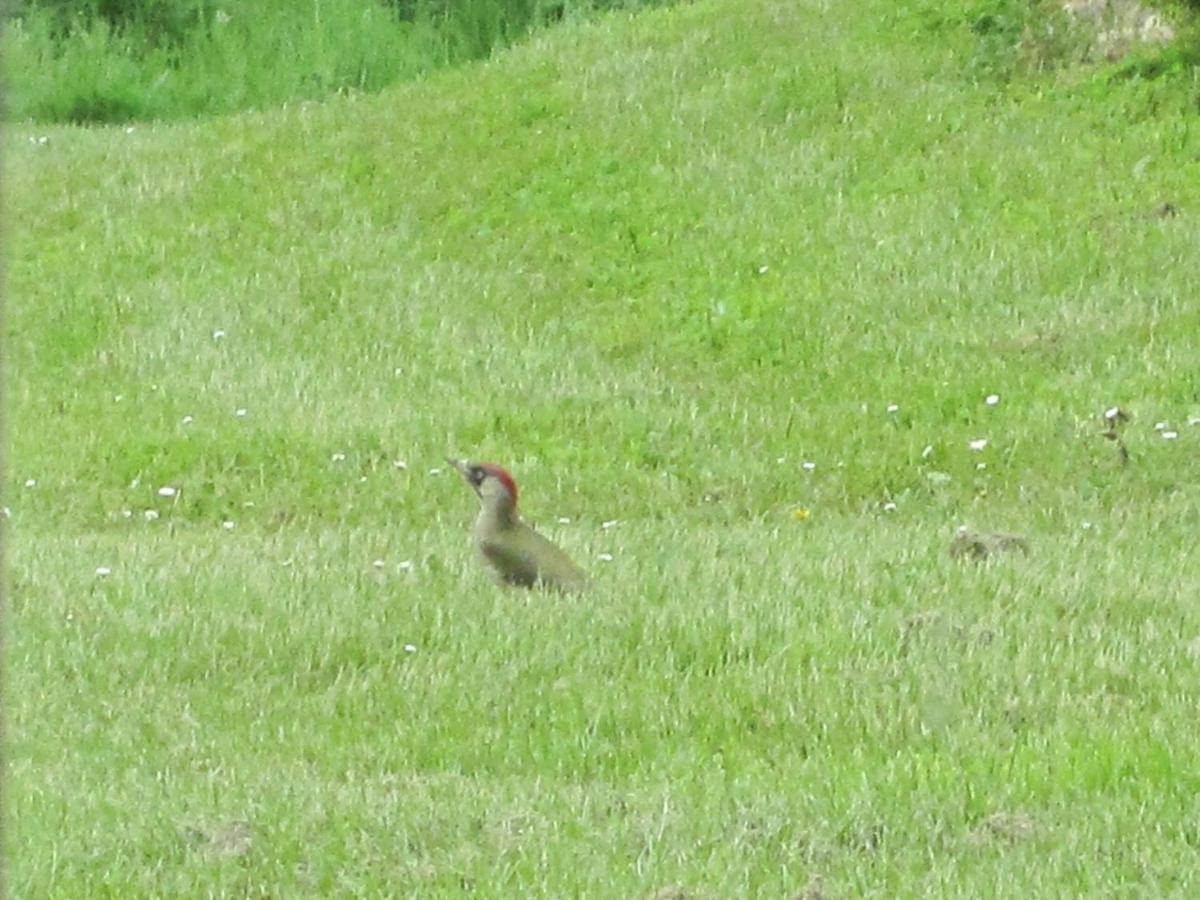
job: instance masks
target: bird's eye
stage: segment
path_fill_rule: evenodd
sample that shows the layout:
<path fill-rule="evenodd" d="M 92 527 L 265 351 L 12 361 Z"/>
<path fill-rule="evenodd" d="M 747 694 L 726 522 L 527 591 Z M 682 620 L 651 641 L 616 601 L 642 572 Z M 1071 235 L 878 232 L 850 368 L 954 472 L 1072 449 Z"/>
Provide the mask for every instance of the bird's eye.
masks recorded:
<path fill-rule="evenodd" d="M 470 471 L 471 479 L 473 483 L 478 484 L 482 482 L 486 476 L 485 471 L 479 466 L 473 466 Z"/>

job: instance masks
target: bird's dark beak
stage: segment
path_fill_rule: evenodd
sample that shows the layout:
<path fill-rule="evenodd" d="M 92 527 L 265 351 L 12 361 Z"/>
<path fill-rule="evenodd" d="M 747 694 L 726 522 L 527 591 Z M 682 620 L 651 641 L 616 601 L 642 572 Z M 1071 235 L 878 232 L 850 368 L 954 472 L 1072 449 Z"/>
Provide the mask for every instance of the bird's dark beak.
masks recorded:
<path fill-rule="evenodd" d="M 466 482 L 478 493 L 478 489 L 471 479 L 470 474 L 468 461 L 455 459 L 450 457 L 446 457 L 446 462 L 455 469 Z"/>

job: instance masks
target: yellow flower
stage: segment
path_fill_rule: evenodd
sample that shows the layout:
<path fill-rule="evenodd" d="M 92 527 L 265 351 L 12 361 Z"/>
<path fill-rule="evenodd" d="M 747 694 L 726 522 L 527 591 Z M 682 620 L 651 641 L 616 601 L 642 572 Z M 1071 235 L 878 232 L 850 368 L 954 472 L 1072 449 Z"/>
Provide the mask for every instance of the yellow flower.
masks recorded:
<path fill-rule="evenodd" d="M 792 518 L 797 521 L 804 521 L 810 517 L 810 510 L 806 507 L 797 507 L 792 512 Z"/>

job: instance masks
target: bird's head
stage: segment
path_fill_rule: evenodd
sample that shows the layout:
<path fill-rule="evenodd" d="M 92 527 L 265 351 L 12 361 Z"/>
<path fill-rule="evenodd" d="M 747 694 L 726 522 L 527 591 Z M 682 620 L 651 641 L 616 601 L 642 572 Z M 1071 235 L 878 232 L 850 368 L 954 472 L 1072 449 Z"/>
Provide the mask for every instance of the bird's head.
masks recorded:
<path fill-rule="evenodd" d="M 446 461 L 455 468 L 467 483 L 471 485 L 485 506 L 496 504 L 515 509 L 518 495 L 518 488 L 510 473 L 501 466 L 490 463 L 476 463 L 465 460 L 456 460 L 448 457 Z"/>

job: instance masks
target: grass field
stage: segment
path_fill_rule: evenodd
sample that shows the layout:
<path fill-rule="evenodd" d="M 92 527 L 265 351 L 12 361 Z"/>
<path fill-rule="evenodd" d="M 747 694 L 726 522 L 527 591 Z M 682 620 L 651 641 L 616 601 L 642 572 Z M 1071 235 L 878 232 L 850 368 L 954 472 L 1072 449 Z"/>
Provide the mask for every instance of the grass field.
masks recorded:
<path fill-rule="evenodd" d="M 8 0 L 0 43 L 6 78 L 4 114 L 10 119 L 73 124 L 124 124 L 129 121 L 176 120 L 274 108 L 290 102 L 320 100 L 349 92 L 372 92 L 453 65 L 480 59 L 558 21 L 585 19 L 614 8 L 638 8 L 660 4 L 664 0 L 243 0 Z"/>
<path fill-rule="evenodd" d="M 383 93 L 181 125 L 105 129 L 7 128 L 7 884 L 14 897 L 250 896 L 724 897 L 1193 897 L 1200 891 L 1200 607 L 1200 377 L 1196 294 L 1200 147 L 1193 76 L 1110 81 L 1091 68 L 998 83 L 974 77 L 980 42 L 960 17 L 922 14 L 920 4 L 710 0 L 557 28 L 499 57 Z M 498 590 L 477 569 L 468 541 L 477 501 L 443 464 L 446 452 L 505 463 L 522 483 L 524 512 L 590 570 L 595 588 L 582 600 Z M 1023 533 L 1031 549 L 976 563 L 946 553 L 958 525 Z M 1113 405 L 1128 410 L 1125 465 L 1101 418 Z"/>

